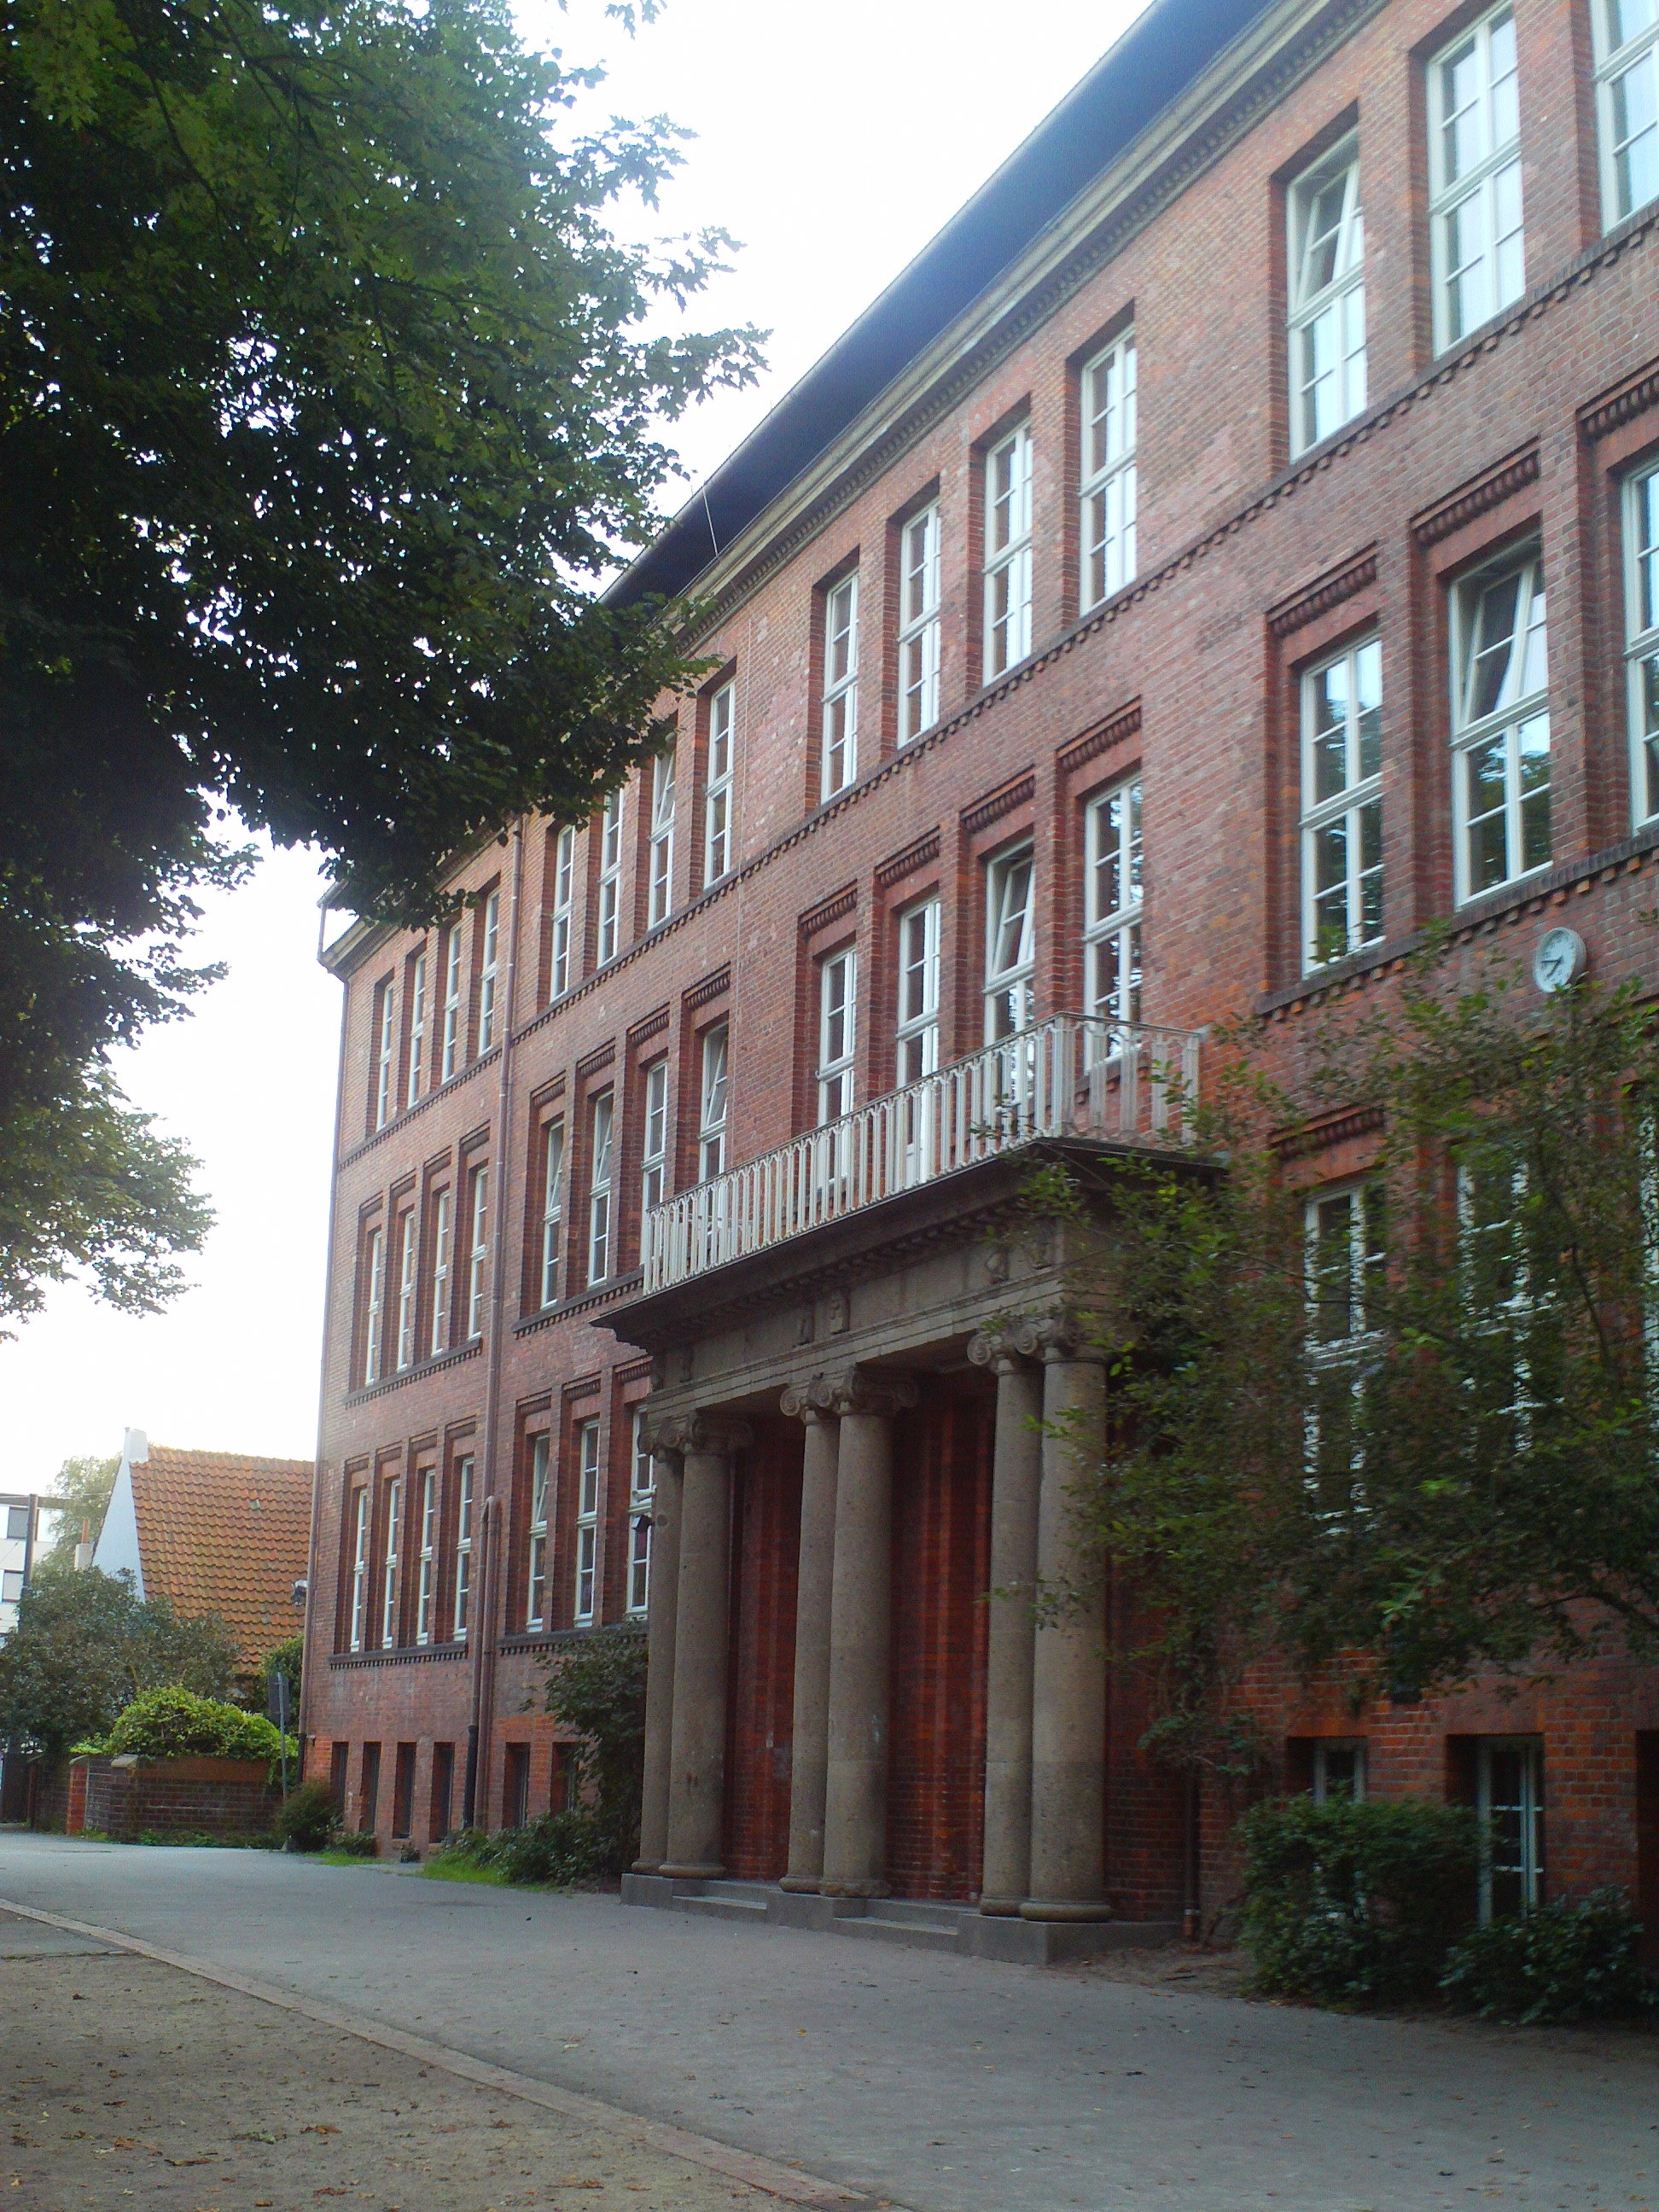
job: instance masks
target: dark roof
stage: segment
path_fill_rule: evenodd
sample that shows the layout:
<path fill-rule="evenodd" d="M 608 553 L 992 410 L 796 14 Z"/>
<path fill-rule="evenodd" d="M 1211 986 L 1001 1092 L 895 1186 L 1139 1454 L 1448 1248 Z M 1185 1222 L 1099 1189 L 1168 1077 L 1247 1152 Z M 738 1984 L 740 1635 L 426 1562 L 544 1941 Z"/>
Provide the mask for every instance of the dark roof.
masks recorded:
<path fill-rule="evenodd" d="M 650 592 L 673 598 L 933 342 L 1125 148 L 1266 9 L 1270 0 L 1152 0 L 1152 3 L 947 224 L 736 448 L 605 594 L 612 604 L 627 605 Z"/>

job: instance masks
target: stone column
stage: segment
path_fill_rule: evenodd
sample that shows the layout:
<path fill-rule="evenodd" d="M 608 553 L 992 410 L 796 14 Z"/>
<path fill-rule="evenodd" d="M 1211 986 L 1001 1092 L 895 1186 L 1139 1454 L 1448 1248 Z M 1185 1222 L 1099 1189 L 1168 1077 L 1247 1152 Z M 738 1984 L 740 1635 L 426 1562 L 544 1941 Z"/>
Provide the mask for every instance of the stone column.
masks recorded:
<path fill-rule="evenodd" d="M 1101 1355 L 1091 1356 L 1060 1318 L 1020 1334 L 1043 1358 L 1042 1474 L 1038 1527 L 1038 1572 L 1041 1582 L 1071 1590 L 1080 1601 L 1037 1626 L 1034 1638 L 1030 1894 L 1019 1908 L 1024 1917 L 1036 1920 L 1095 1921 L 1111 1917 L 1105 1896 L 1104 1814 L 1107 1666 L 1103 1561 L 1075 1526 L 1075 1492 L 1104 1447 L 1104 1373 Z"/>
<path fill-rule="evenodd" d="M 903 1379 L 852 1371 L 813 1384 L 814 1401 L 840 1416 L 830 1625 L 830 1684 L 822 1892 L 830 1896 L 868 1897 L 885 1894 L 886 1813 L 890 1688 L 892 1419 L 900 1408 L 915 1402 L 915 1388 Z"/>
<path fill-rule="evenodd" d="M 659 1871 L 674 1879 L 715 1878 L 722 1873 L 724 1767 L 726 1709 L 732 1455 L 750 1440 L 743 1424 L 702 1413 L 685 1417 L 679 1430 L 683 1475 L 666 1852 Z"/>
<path fill-rule="evenodd" d="M 835 1419 L 811 1402 L 808 1390 L 792 1388 L 783 1394 L 782 1411 L 804 1421 L 805 1435 L 794 1656 L 792 1778 L 788 1869 L 781 1885 L 786 1891 L 816 1893 L 820 1886 L 823 1866 L 825 1790 L 828 1749 L 832 1589 L 836 1531 L 838 1438 Z"/>
<path fill-rule="evenodd" d="M 1032 1785 L 1032 1703 L 1039 1503 L 1043 1466 L 1042 1372 L 1018 1353 L 1006 1332 L 986 1331 L 972 1339 L 968 1350 L 974 1363 L 992 1367 L 997 1375 L 990 1552 L 987 1680 L 984 1843 L 980 1911 L 992 1915 L 1016 1916 L 1030 1890 Z"/>
<path fill-rule="evenodd" d="M 648 1657 L 640 1850 L 633 1872 L 658 1874 L 667 1851 L 676 1637 L 678 1594 L 682 1469 L 679 1454 L 661 1442 L 654 1427 L 647 1425 L 642 1441 L 653 1454 L 653 1469 L 648 1620 Z"/>

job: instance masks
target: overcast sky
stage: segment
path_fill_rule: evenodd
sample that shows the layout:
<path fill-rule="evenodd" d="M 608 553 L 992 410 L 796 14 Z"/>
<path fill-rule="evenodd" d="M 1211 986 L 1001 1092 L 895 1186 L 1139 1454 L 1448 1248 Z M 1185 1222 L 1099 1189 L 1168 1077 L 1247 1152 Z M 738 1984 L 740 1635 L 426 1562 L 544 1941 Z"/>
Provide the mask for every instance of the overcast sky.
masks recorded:
<path fill-rule="evenodd" d="M 753 323 L 772 331 L 762 386 L 697 410 L 672 434 L 695 480 L 709 471 L 1008 154 L 1139 11 L 1140 0 L 1024 0 L 1013 18 L 1000 0 L 840 0 L 833 9 L 773 0 L 670 0 L 664 19 L 630 44 L 596 0 L 530 0 L 520 11 L 527 35 L 580 62 L 604 58 L 611 78 L 593 100 L 599 115 L 666 113 L 697 133 L 671 195 L 655 216 L 624 210 L 617 226 L 646 236 L 722 226 L 744 243 L 732 270 L 692 310 L 694 325 Z M 192 1286 L 163 1316 L 126 1320 L 66 1287 L 0 1352 L 6 1488 L 45 1488 L 66 1455 L 116 1453 L 129 1424 L 172 1444 L 309 1457 L 314 1445 L 339 989 L 315 963 L 319 877 L 307 854 L 272 855 L 246 889 L 210 902 L 198 951 L 229 969 L 190 1022 L 157 1031 L 118 1066 L 126 1091 L 194 1152 L 219 1224 L 191 1273 Z"/>

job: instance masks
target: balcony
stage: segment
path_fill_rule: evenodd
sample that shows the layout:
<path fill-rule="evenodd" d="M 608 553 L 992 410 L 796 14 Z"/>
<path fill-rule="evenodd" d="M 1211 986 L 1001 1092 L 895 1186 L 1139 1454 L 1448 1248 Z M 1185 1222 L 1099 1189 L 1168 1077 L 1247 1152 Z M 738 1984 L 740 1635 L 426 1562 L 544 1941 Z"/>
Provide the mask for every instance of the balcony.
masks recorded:
<path fill-rule="evenodd" d="M 982 1049 L 665 1201 L 646 1214 L 643 1228 L 643 1291 L 651 1295 L 1040 1139 L 1087 1139 L 1117 1145 L 1164 1147 L 1188 1141 L 1188 1109 L 1198 1096 L 1200 1035 L 1197 1032 L 1060 1014 L 1030 1030 Z"/>

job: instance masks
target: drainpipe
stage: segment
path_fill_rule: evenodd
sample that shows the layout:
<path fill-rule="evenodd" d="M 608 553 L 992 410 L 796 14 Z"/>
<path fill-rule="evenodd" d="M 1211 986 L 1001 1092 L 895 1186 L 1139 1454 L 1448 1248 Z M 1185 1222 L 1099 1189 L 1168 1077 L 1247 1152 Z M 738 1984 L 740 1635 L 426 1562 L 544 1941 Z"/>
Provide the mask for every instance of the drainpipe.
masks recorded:
<path fill-rule="evenodd" d="M 1182 1933 L 1185 1939 L 1193 1942 L 1200 1939 L 1202 1929 L 1201 1877 L 1201 1783 L 1197 1771 L 1188 1766 L 1183 1778 L 1183 1894 Z"/>

